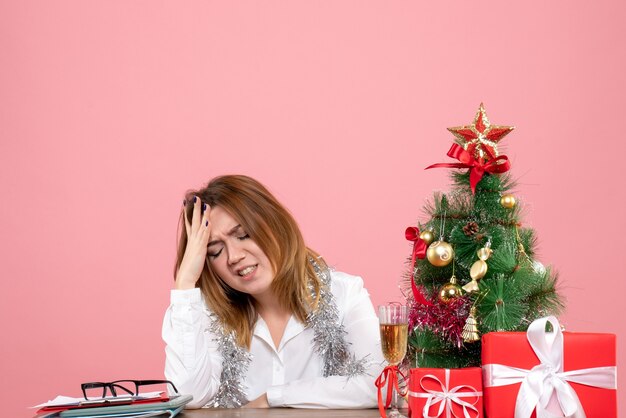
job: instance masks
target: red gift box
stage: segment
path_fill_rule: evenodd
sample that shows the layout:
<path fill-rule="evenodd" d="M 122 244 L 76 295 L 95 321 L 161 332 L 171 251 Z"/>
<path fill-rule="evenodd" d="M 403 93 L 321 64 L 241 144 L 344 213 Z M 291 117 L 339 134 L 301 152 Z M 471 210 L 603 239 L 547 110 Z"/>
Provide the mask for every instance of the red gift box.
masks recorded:
<path fill-rule="evenodd" d="M 573 417 L 602 418 L 617 418 L 616 391 L 616 337 L 612 334 L 562 332 L 555 316 L 534 321 L 527 332 L 495 332 L 484 335 L 482 339 L 482 358 L 484 378 L 485 412 L 487 418 L 537 417 L 537 408 L 559 416 L 569 415 L 574 411 Z M 555 332 L 545 332 L 546 322 L 551 323 Z M 560 406 L 558 402 L 565 402 L 565 406 Z"/>
<path fill-rule="evenodd" d="M 425 368 L 415 368 L 410 370 L 408 395 L 409 405 L 409 414 L 410 418 L 434 417 L 467 417 L 476 418 L 483 417 L 482 386 L 482 373 L 479 367 L 457 369 Z"/>

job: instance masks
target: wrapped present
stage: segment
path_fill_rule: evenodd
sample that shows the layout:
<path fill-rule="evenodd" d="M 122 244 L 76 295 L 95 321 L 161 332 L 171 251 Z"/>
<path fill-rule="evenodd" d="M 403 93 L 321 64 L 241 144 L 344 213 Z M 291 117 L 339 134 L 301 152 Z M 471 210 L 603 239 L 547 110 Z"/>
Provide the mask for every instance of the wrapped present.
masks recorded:
<path fill-rule="evenodd" d="M 557 319 L 551 316 L 534 321 L 529 327 L 527 332 L 497 332 L 484 334 L 482 345 L 483 383 L 485 395 L 485 412 L 487 418 L 525 418 L 534 417 L 609 418 L 616 417 L 616 360 L 615 335 L 610 334 L 562 332 Z M 548 323 L 552 325 L 552 331 L 545 331 Z"/>
<path fill-rule="evenodd" d="M 481 367 L 458 369 L 424 368 L 415 368 L 410 370 L 408 394 L 409 406 L 409 417 L 414 418 L 433 418 L 437 417 L 446 418 L 456 417 L 471 418 L 483 417 L 482 386 L 482 378 Z"/>

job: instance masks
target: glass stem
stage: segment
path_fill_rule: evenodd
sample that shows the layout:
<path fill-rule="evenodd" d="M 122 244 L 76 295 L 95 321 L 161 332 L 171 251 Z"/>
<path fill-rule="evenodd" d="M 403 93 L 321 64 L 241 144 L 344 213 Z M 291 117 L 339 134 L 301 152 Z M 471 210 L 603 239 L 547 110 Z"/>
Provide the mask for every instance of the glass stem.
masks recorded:
<path fill-rule="evenodd" d="M 398 393 L 396 389 L 392 387 L 392 403 L 391 405 L 392 411 L 397 411 L 398 409 Z"/>

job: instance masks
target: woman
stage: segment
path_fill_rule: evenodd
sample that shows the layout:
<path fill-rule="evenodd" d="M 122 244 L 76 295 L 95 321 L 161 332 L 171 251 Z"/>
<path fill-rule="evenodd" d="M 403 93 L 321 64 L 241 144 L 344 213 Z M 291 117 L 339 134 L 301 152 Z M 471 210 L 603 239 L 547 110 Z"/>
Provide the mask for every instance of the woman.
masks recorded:
<path fill-rule="evenodd" d="M 181 216 L 181 228 L 175 272 L 175 289 L 171 291 L 171 304 L 166 313 L 163 326 L 163 337 L 167 345 L 165 375 L 183 393 L 193 394 L 194 399 L 190 406 L 241 407 L 363 408 L 376 406 L 375 378 L 383 368 L 377 318 L 361 278 L 329 270 L 323 260 L 312 250 L 306 247 L 295 220 L 264 186 L 250 177 L 234 175 L 215 178 L 204 188 L 187 194 Z"/>

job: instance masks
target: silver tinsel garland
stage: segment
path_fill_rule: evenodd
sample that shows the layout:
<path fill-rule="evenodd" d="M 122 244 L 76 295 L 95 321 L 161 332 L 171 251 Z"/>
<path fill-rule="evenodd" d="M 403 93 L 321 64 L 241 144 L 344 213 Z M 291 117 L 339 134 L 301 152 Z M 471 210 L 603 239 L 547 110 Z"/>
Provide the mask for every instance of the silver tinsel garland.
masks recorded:
<path fill-rule="evenodd" d="M 367 366 L 366 357 L 359 360 L 349 351 L 349 345 L 345 338 L 346 332 L 343 325 L 339 321 L 339 313 L 330 289 L 331 281 L 331 274 L 329 269 L 321 267 L 314 259 L 309 259 L 320 282 L 320 291 L 317 309 L 309 313 L 306 324 L 313 329 L 315 349 L 324 362 L 323 376 L 345 376 L 350 377 L 365 373 Z M 309 290 L 313 299 L 316 297 L 313 285 L 309 282 Z"/>
<path fill-rule="evenodd" d="M 339 321 L 339 313 L 330 289 L 331 279 L 330 270 L 321 267 L 312 257 L 309 261 L 313 266 L 320 283 L 319 298 L 317 308 L 309 313 L 307 317 L 307 327 L 313 329 L 314 335 L 314 349 L 324 361 L 323 376 L 345 376 L 349 378 L 356 375 L 365 374 L 367 367 L 367 358 L 358 359 L 349 351 L 349 344 L 345 339 L 346 332 L 343 325 Z M 211 330 L 217 337 L 218 347 L 223 359 L 222 364 L 221 383 L 217 393 L 213 400 L 206 405 L 207 407 L 224 408 L 235 408 L 240 407 L 248 401 L 245 394 L 244 380 L 249 365 L 252 359 L 252 355 L 242 347 L 238 346 L 233 332 L 227 333 L 215 316 Z M 317 296 L 313 283 L 309 283 L 308 288 L 313 301 Z"/>
<path fill-rule="evenodd" d="M 252 359 L 252 355 L 245 349 L 237 344 L 234 332 L 225 332 L 223 325 L 215 315 L 211 315 L 213 320 L 210 331 L 217 336 L 218 349 L 222 356 L 222 370 L 220 378 L 221 382 L 216 395 L 210 403 L 205 406 L 217 408 L 237 408 L 248 402 L 247 399 L 243 382 L 249 365 Z"/>

